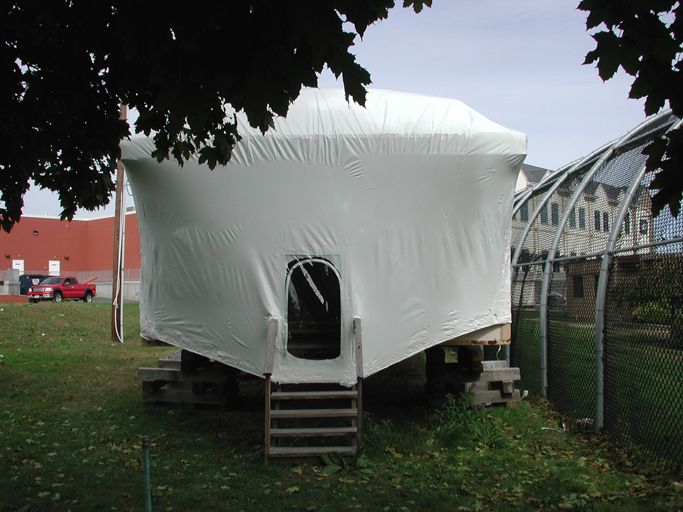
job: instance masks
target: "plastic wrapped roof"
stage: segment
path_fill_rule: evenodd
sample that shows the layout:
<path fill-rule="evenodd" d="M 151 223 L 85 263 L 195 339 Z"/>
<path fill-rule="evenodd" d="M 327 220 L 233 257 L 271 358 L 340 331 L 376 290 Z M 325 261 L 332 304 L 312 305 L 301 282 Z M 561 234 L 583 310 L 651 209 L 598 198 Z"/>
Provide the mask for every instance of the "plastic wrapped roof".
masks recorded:
<path fill-rule="evenodd" d="M 459 101 L 385 91 L 369 91 L 366 108 L 346 102 L 342 91 L 304 90 L 285 118 L 276 119 L 274 129 L 263 135 L 238 117 L 242 137 L 229 164 L 211 171 L 193 159 L 182 167 L 172 162 L 157 163 L 151 156 L 153 141 L 140 137 L 122 144 L 122 156 L 133 190 L 142 235 L 141 329 L 144 337 L 160 339 L 260 376 L 264 371 L 267 322 L 271 317 L 280 320 L 272 379 L 281 382 L 355 382 L 357 373 L 370 375 L 431 346 L 478 329 L 510 321 L 509 257 L 510 221 L 515 182 L 526 151 L 526 137 L 488 120 Z M 333 310 L 340 344 L 337 356 L 325 359 L 309 359 L 292 354 L 293 316 L 300 322 Z M 353 317 L 363 318 L 363 369 L 356 368 L 352 327 Z M 296 309 L 294 302 L 305 296 L 325 307 Z"/>

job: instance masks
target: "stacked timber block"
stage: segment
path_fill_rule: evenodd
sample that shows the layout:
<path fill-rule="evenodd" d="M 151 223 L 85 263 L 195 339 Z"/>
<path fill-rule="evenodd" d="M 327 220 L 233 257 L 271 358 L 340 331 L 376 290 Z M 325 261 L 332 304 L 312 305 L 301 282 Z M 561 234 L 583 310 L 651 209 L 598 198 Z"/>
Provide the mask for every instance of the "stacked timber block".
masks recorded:
<path fill-rule="evenodd" d="M 515 386 L 515 382 L 520 380 L 520 370 L 516 367 L 510 367 L 506 361 L 481 361 L 476 350 L 472 350 L 469 357 L 462 357 L 466 351 L 465 347 L 460 347 L 458 353 L 459 362 L 455 363 L 446 363 L 439 350 L 427 354 L 427 390 L 433 405 L 438 405 L 443 402 L 449 393 L 457 396 L 467 393 L 472 396 L 472 404 L 476 406 L 499 405 L 509 406 L 521 400 L 520 390 Z M 442 351 L 439 347 L 434 347 Z"/>
<path fill-rule="evenodd" d="M 237 371 L 227 366 L 183 350 L 174 353 L 167 357 L 158 360 L 158 367 L 138 368 L 138 377 L 142 383 L 142 397 L 145 402 L 178 403 L 188 403 L 198 405 L 209 405 L 225 407 L 230 407 L 236 403 L 239 387 L 236 377 Z"/>
<path fill-rule="evenodd" d="M 271 385 L 267 380 L 266 399 L 266 407 L 265 452 L 266 462 L 270 459 L 287 459 L 295 461 L 317 458 L 326 454 L 335 454 L 352 457 L 357 455 L 360 445 L 360 395 L 358 385 L 351 388 L 327 384 L 307 384 Z"/>

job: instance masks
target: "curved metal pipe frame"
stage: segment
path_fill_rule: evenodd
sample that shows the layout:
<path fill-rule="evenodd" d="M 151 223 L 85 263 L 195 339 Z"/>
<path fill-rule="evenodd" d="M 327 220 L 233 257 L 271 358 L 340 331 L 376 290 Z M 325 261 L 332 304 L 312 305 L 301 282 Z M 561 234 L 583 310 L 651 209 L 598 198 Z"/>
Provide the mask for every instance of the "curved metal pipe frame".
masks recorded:
<path fill-rule="evenodd" d="M 545 205 L 553 194 L 567 178 L 593 158 L 600 154 L 604 150 L 604 146 L 567 166 L 561 168 L 557 171 L 558 173 L 567 167 L 569 169 L 561 175 L 555 178 L 555 181 L 546 192 L 541 201 L 530 217 L 522 233 L 518 239 L 514 254 L 511 260 L 511 268 L 516 266 L 525 241 L 536 219 Z M 524 201 L 528 200 L 539 187 L 545 185 L 549 178 L 546 178 L 533 187 Z M 506 345 L 504 351 L 505 359 L 509 365 L 511 361 L 510 345 Z M 542 396 L 546 397 L 547 375 L 546 376 L 546 384 L 542 384 Z M 513 211 L 513 215 L 521 206 L 522 202 L 521 200 Z M 543 359 L 543 350 L 540 351 Z M 542 362 L 542 369 L 544 365 Z"/>
<path fill-rule="evenodd" d="M 595 432 L 600 432 L 604 426 L 604 335 L 606 304 L 606 296 L 609 278 L 609 272 L 614 256 L 616 246 L 624 219 L 633 201 L 636 191 L 640 185 L 646 172 L 646 167 L 644 167 L 636 174 L 633 181 L 629 187 L 612 226 L 600 266 L 598 281 L 596 292 L 595 319 L 595 409 L 594 428 Z M 681 126 L 683 121 L 678 121 L 666 131 L 674 130 Z"/>
<path fill-rule="evenodd" d="M 570 166 L 566 172 L 560 176 L 555 181 L 546 192 L 537 207 L 529 218 L 524 230 L 518 239 L 514 255 L 511 261 L 512 266 L 516 265 L 522 250 L 524 241 L 525 241 L 534 223 L 545 205 L 553 194 L 569 176 L 573 175 L 576 170 L 580 168 L 603 151 L 606 151 L 604 146 L 587 155 Z M 545 185 L 545 180 L 543 180 L 532 189 L 531 194 L 540 186 Z M 566 167 L 566 166 L 557 171 L 559 172 Z"/>
<path fill-rule="evenodd" d="M 671 115 L 671 110 L 660 113 L 649 118 L 635 128 L 631 130 L 619 139 L 594 163 L 572 195 L 570 200 L 565 209 L 564 213 L 555 233 L 554 238 L 545 263 L 540 294 L 539 326 L 540 330 L 541 380 L 541 393 L 543 397 L 547 397 L 548 378 L 547 371 L 548 358 L 547 353 L 548 325 L 548 295 L 554 260 L 554 256 L 571 213 L 586 187 L 597 172 L 608 159 L 612 157 L 617 150 L 646 129 L 663 118 Z M 547 195 L 544 199 L 548 199 Z"/>

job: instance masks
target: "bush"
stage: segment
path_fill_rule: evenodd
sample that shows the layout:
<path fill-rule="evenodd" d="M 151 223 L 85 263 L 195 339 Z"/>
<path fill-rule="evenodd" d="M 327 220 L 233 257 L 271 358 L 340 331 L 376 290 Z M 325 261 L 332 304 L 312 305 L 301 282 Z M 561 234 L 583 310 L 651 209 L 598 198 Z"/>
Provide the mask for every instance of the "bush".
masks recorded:
<path fill-rule="evenodd" d="M 670 308 L 668 304 L 663 298 L 658 301 L 654 301 L 648 302 L 635 308 L 632 313 L 634 319 L 638 322 L 652 324 L 671 324 L 672 317 Z"/>
<path fill-rule="evenodd" d="M 433 426 L 438 437 L 445 441 L 451 441 L 461 436 L 470 432 L 473 424 L 477 421 L 479 415 L 479 411 L 473 408 L 471 395 L 466 394 L 457 399 L 448 394 L 444 403 L 436 412 L 432 420 Z"/>
<path fill-rule="evenodd" d="M 446 401 L 433 418 L 433 425 L 436 435 L 443 442 L 448 445 L 456 444 L 460 445 L 464 439 L 469 439 L 480 445 L 492 448 L 501 448 L 507 446 L 507 441 L 499 429 L 483 411 L 472 406 L 472 396 L 467 393 L 456 400 L 452 395 L 448 395 Z"/>

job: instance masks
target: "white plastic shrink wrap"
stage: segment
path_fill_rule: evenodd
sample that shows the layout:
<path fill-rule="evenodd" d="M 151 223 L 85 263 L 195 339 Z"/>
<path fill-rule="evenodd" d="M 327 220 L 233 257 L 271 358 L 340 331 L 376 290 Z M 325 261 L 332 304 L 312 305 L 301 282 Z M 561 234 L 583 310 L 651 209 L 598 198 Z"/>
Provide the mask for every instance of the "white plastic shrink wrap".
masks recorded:
<path fill-rule="evenodd" d="M 141 137 L 122 143 L 123 160 L 134 194 L 142 240 L 141 327 L 143 337 L 163 340 L 256 375 L 263 375 L 268 319 L 277 317 L 279 324 L 272 379 L 277 382 L 334 382 L 349 385 L 357 380 L 353 341 L 353 317 L 362 317 L 363 375 L 368 376 L 431 346 L 484 327 L 510 322 L 510 248 L 512 199 L 518 172 L 526 154 L 526 135 L 502 127 L 455 100 L 375 90 L 368 93 L 366 108 L 347 103 L 341 90 L 304 90 L 285 118 L 277 118 L 274 129 L 263 135 L 238 117 L 242 136 L 228 165 L 211 170 L 192 159 L 182 167 L 171 161 L 159 163 L 152 157 L 152 139 Z M 340 346 L 325 359 L 309 359 L 288 352 L 288 315 L 302 319 L 300 301 L 307 299 L 311 318 L 317 308 L 338 322 Z"/>

